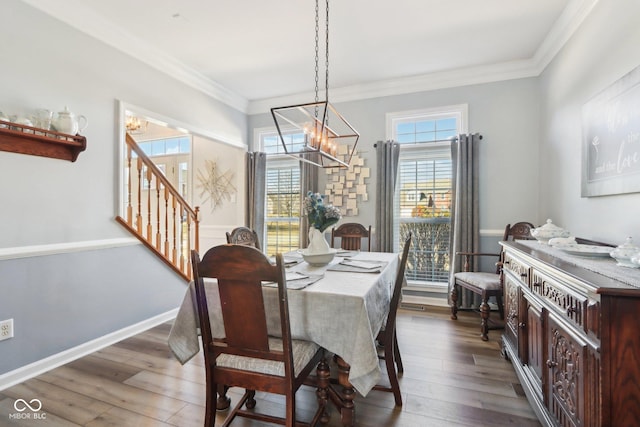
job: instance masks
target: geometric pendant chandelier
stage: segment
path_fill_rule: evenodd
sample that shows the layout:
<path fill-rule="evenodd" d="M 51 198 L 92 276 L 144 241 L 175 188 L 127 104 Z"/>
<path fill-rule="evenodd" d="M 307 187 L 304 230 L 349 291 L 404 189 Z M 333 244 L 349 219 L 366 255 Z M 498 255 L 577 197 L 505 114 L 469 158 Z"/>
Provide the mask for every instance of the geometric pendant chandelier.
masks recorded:
<path fill-rule="evenodd" d="M 319 102 L 319 0 L 316 0 L 315 13 L 315 101 L 307 103 L 288 106 L 271 108 L 271 113 L 275 123 L 280 140 L 286 154 L 313 165 L 324 168 L 333 168 L 337 167 L 348 168 L 359 138 L 359 134 L 351 125 L 335 108 L 329 101 L 329 0 L 326 0 L 325 37 L 325 100 Z"/>

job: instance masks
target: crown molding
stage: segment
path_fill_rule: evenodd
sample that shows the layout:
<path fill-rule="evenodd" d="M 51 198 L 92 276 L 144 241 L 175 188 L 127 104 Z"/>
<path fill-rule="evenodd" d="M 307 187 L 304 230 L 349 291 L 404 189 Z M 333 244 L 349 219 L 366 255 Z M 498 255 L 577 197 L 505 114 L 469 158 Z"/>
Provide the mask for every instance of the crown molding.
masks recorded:
<path fill-rule="evenodd" d="M 248 100 L 191 68 L 160 50 L 123 29 L 109 22 L 85 6 L 81 1 L 73 0 L 22 0 L 22 1 L 80 31 L 91 36 L 116 49 L 160 71 L 225 104 L 246 114 L 248 107 Z"/>
<path fill-rule="evenodd" d="M 539 76 L 549 64 L 587 17 L 599 0 L 572 0 L 557 20 L 532 58 L 484 66 L 445 71 L 396 79 L 373 82 L 331 89 L 331 102 L 336 103 L 419 92 L 493 82 Z M 315 95 L 311 92 L 257 100 L 248 100 L 191 68 L 179 61 L 100 17 L 77 0 L 22 0 L 22 1 L 103 42 L 222 102 L 246 114 L 260 114 L 268 112 L 272 106 L 291 105 L 313 99 Z"/>
<path fill-rule="evenodd" d="M 331 88 L 331 102 L 335 103 L 420 92 L 494 82 L 539 76 L 545 69 L 587 17 L 599 0 L 572 0 L 554 24 L 532 58 L 495 64 L 451 70 L 397 79 L 381 81 L 339 88 Z M 248 114 L 261 114 L 269 111 L 271 107 L 283 105 L 294 105 L 298 103 L 307 102 L 315 96 L 311 91 L 307 93 L 249 101 Z"/>
<path fill-rule="evenodd" d="M 336 103 L 413 93 L 492 82 L 538 76 L 538 72 L 532 59 L 483 66 L 471 67 L 397 79 L 386 80 L 338 88 L 330 88 L 331 102 Z M 314 92 L 252 101 L 249 102 L 248 114 L 261 114 L 269 111 L 271 107 L 285 105 L 293 105 L 314 99 Z"/>
<path fill-rule="evenodd" d="M 590 13 L 599 0 L 573 0 L 567 6 L 555 23 L 539 47 L 534 55 L 533 60 L 536 65 L 538 75 L 540 75 L 564 46 Z"/>

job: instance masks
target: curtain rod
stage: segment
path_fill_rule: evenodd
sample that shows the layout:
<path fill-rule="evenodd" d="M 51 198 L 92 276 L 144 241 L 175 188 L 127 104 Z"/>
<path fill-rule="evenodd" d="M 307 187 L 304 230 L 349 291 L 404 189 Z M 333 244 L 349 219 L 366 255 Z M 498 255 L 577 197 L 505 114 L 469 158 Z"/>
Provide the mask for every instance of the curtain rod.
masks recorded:
<path fill-rule="evenodd" d="M 428 141 L 432 143 L 445 142 L 451 142 L 458 139 L 458 136 L 455 137 L 446 139 L 432 141 Z M 477 139 L 482 140 L 483 138 L 483 136 L 479 134 L 478 133 L 479 138 Z M 377 147 L 377 143 L 374 143 L 374 148 Z M 389 140 L 385 142 L 393 142 L 395 141 Z M 471 136 L 476 134 L 465 134 Z"/>

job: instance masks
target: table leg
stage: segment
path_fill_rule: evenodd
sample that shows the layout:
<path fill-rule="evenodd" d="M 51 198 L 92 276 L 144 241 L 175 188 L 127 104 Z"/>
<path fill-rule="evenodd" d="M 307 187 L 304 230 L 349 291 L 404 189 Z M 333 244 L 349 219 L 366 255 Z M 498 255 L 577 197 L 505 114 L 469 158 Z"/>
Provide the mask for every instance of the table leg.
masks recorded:
<path fill-rule="evenodd" d="M 330 377 L 330 369 L 325 357 L 323 357 L 317 368 L 317 386 L 316 393 L 319 405 L 320 405 L 324 408 L 319 421 L 323 424 L 329 423 L 330 418 L 326 405 L 327 405 L 329 397 Z"/>
<path fill-rule="evenodd" d="M 355 423 L 355 407 L 353 401 L 355 397 L 355 390 L 349 381 L 350 365 L 341 358 L 335 354 L 334 359 L 338 367 L 338 382 L 342 388 L 340 395 L 341 400 L 340 411 L 342 424 L 346 427 L 352 427 Z"/>

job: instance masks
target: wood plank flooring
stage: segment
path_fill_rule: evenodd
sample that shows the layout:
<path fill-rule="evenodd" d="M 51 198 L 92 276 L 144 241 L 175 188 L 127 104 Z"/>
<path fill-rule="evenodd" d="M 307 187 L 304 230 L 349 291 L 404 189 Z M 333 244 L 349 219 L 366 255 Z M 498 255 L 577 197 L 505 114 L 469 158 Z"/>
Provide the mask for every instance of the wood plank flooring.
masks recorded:
<path fill-rule="evenodd" d="M 190 427 L 203 425 L 204 403 L 203 361 L 201 353 L 183 367 L 171 355 L 167 345 L 170 324 L 163 324 L 148 331 L 0 392 L 0 426 L 41 427 L 85 426 L 89 427 L 168 426 Z M 458 321 L 450 321 L 448 309 L 427 306 L 425 312 L 400 309 L 398 317 L 398 336 L 405 369 L 400 381 L 404 402 L 403 408 L 395 408 L 392 393 L 371 391 L 366 398 L 358 396 L 356 400 L 356 425 L 364 427 L 517 426 L 524 427 L 540 425 L 526 399 L 511 364 L 500 357 L 499 331 L 490 331 L 490 341 L 484 343 L 479 336 L 479 317 L 477 313 L 460 312 Z M 297 405 L 298 417 L 308 421 L 316 404 L 314 389 L 304 387 L 298 394 Z M 258 393 L 258 409 L 279 412 L 283 407 L 282 397 Z M 42 401 L 39 419 L 29 410 L 19 413 L 13 405 L 18 399 Z M 329 427 L 341 426 L 339 415 L 331 405 Z M 263 426 L 267 424 L 237 418 L 233 426 Z M 240 396 L 240 390 L 232 389 L 230 395 L 234 401 Z M 226 411 L 218 414 L 218 423 L 226 416 Z"/>

